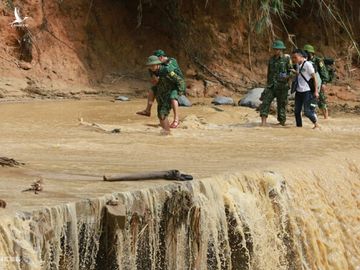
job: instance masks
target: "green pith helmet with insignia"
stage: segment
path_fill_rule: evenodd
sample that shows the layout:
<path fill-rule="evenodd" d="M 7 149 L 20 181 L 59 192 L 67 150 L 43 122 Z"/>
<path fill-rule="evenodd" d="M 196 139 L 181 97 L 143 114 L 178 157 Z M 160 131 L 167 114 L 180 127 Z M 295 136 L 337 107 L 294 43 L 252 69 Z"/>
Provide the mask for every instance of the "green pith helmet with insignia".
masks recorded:
<path fill-rule="evenodd" d="M 313 46 L 309 44 L 306 44 L 303 49 L 303 50 L 308 52 L 311 53 L 315 53 L 315 50 Z"/>
<path fill-rule="evenodd" d="M 151 56 L 149 56 L 146 63 L 147 66 L 158 65 L 162 64 L 162 63 L 157 56 L 153 55 Z"/>
<path fill-rule="evenodd" d="M 275 40 L 272 45 L 272 48 L 275 49 L 282 49 L 280 50 L 286 49 L 286 48 L 283 41 L 279 40 Z"/>
<path fill-rule="evenodd" d="M 156 57 L 166 56 L 166 53 L 162 50 L 158 50 L 154 51 L 153 55 L 158 56 Z"/>

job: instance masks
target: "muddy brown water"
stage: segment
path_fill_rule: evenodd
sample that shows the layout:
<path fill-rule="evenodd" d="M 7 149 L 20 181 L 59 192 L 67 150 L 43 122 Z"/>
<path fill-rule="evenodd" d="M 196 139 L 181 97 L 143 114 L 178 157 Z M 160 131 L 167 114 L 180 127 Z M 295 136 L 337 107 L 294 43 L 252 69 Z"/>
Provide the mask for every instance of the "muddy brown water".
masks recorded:
<path fill-rule="evenodd" d="M 260 127 L 257 113 L 251 109 L 227 106 L 217 110 L 205 100 L 207 104 L 180 109 L 182 124 L 170 137 L 161 136 L 154 108 L 152 118 L 139 117 L 134 113 L 143 108 L 145 101 L 113 102 L 106 100 L 89 100 L 84 101 L 38 102 L 0 104 L 0 154 L 27 163 L 21 168 L 0 168 L 0 199 L 7 201 L 7 209 L 1 211 L 0 256 L 14 258 L 20 254 L 30 260 L 26 269 L 88 269 L 89 265 L 81 260 L 91 261 L 92 269 L 99 269 L 99 255 L 93 255 L 102 248 L 100 234 L 88 232 L 90 238 L 95 236 L 98 249 L 91 254 L 71 253 L 73 258 L 70 264 L 61 259 L 61 241 L 57 243 L 57 258 L 42 255 L 50 252 L 40 240 L 35 241 L 33 227 L 40 226 L 38 221 L 30 227 L 18 213 L 47 210 L 52 226 L 59 225 L 54 237 L 63 235 L 62 222 L 80 218 L 77 202 L 92 199 L 102 198 L 96 207 L 96 215 L 100 216 L 106 195 L 117 192 L 130 213 L 135 200 L 142 199 L 158 222 L 144 223 L 142 229 L 148 228 L 146 245 L 138 239 L 128 239 L 124 231 L 118 231 L 117 253 L 114 257 L 114 263 L 122 269 L 353 269 L 360 264 L 360 192 L 360 151 L 360 118 L 349 116 L 321 121 L 322 130 L 313 130 L 307 119 L 304 128 L 295 128 L 293 118 L 289 116 L 288 127 L 278 127 L 274 117 L 269 117 L 269 127 Z M 178 169 L 194 176 L 196 180 L 184 186 L 191 191 L 196 206 L 203 212 L 198 230 L 201 240 L 191 254 L 186 253 L 190 245 L 186 236 L 191 231 L 185 223 L 176 230 L 177 244 L 165 234 L 163 241 L 169 250 L 162 251 L 160 227 L 162 219 L 156 209 L 165 202 L 161 190 L 167 190 L 168 181 L 106 183 L 101 181 L 102 175 L 167 169 Z M 37 195 L 30 192 L 20 192 L 40 177 L 44 178 L 44 191 Z M 147 255 L 124 247 L 129 243 L 150 249 Z M 20 269 L 21 262 L 3 262 L 4 269 Z M 74 233 L 68 242 L 75 246 L 81 242 Z M 244 241 L 250 229 L 252 241 Z M 116 128 L 122 131 L 118 134 L 107 132 Z M 286 192 L 282 194 L 282 182 L 286 182 Z M 269 195 L 280 194 L 277 202 Z M 138 256 L 152 258 L 142 262 Z M 172 252 L 180 254 L 176 259 L 171 256 Z M 102 218 L 96 218 L 100 229 Z M 117 269 L 109 265 L 103 269 Z"/>

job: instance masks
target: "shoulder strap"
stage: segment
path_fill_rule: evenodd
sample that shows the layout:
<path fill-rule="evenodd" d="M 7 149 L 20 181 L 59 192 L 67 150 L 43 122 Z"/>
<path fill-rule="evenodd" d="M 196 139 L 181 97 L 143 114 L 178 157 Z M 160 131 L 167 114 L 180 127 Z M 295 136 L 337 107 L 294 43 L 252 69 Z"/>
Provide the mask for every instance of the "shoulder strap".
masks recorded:
<path fill-rule="evenodd" d="M 304 61 L 304 63 L 303 63 L 301 68 L 299 72 L 300 74 L 306 82 L 310 88 L 310 91 L 312 91 L 312 85 L 310 83 L 311 78 L 308 80 L 306 79 L 304 75 L 303 75 L 301 71 L 304 65 L 306 61 Z"/>
<path fill-rule="evenodd" d="M 306 59 L 302 64 L 300 68 L 299 72 L 300 74 L 302 70 L 304 66 L 304 65 L 307 61 Z"/>
<path fill-rule="evenodd" d="M 308 84 L 309 84 L 309 82 L 302 73 L 303 72 L 301 72 L 304 66 L 304 64 L 308 61 L 305 60 L 302 65 L 299 71 L 299 73 Z"/>

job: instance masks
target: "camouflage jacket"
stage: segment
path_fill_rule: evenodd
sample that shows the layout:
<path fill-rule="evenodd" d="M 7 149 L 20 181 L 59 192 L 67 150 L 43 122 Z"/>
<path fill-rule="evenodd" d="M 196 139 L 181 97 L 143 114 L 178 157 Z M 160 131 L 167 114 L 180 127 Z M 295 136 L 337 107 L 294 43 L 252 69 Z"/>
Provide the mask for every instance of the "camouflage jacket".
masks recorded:
<path fill-rule="evenodd" d="M 170 71 L 170 72 L 165 75 L 167 76 L 161 76 L 160 75 L 158 84 L 155 86 L 157 90 L 157 92 L 156 90 L 157 95 L 161 96 L 169 94 L 170 96 L 170 92 L 177 89 L 181 88 L 184 81 L 180 76 L 173 71 Z"/>
<path fill-rule="evenodd" d="M 286 56 L 283 56 L 277 57 L 274 56 L 270 58 L 268 65 L 267 83 L 267 87 L 271 88 L 272 87 L 279 87 L 277 86 L 283 87 L 287 85 L 290 77 L 291 63 L 290 58 Z"/>
<path fill-rule="evenodd" d="M 155 73 L 149 70 L 150 76 L 152 76 L 154 75 L 158 77 L 166 76 L 168 74 L 173 71 L 179 76 L 184 79 L 184 76 L 175 58 L 168 58 L 168 61 L 162 64 L 159 71 Z"/>
<path fill-rule="evenodd" d="M 311 61 L 313 64 L 316 72 L 318 72 L 321 79 L 322 83 L 328 83 L 330 80 L 329 73 L 324 63 L 324 59 L 318 56 L 314 56 L 311 60 Z"/>

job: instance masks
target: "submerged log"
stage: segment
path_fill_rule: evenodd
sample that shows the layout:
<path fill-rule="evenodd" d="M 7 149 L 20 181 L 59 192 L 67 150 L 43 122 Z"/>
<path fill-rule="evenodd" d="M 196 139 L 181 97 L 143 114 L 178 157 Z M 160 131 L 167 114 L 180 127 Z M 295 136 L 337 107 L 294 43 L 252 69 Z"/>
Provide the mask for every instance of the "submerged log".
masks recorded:
<path fill-rule="evenodd" d="M 5 167 L 5 166 L 10 167 L 14 167 L 22 165 L 24 165 L 24 163 L 19 162 L 13 159 L 5 157 L 0 157 L 0 166 Z"/>
<path fill-rule="evenodd" d="M 176 170 L 169 170 L 167 171 L 157 171 L 140 173 L 130 174 L 125 174 L 109 176 L 104 175 L 103 180 L 106 181 L 132 181 L 149 180 L 162 179 L 169 180 L 173 180 L 184 181 L 193 180 L 193 178 L 191 175 L 183 174 L 180 171 Z"/>

